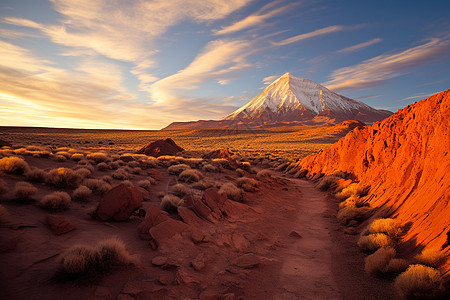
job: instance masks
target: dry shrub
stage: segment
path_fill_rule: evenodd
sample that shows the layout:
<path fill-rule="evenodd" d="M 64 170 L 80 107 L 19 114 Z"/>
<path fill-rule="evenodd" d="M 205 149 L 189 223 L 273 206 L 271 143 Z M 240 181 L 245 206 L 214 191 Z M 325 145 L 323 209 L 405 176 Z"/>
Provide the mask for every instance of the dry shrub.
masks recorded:
<path fill-rule="evenodd" d="M 89 177 L 92 173 L 93 172 L 89 169 L 85 167 L 81 167 L 75 170 L 75 172 L 83 179 Z"/>
<path fill-rule="evenodd" d="M 28 163 L 24 160 L 21 158 L 13 156 L 9 157 L 5 157 L 0 159 L 0 171 L 6 172 L 7 173 L 22 174 L 26 172 L 30 169 Z"/>
<path fill-rule="evenodd" d="M 340 178 L 336 176 L 332 175 L 327 175 L 329 176 L 325 176 L 319 180 L 319 182 L 316 187 L 321 190 L 323 191 L 327 191 L 327 190 L 336 188 L 336 183 Z"/>
<path fill-rule="evenodd" d="M 376 233 L 374 234 L 370 234 L 366 236 L 361 236 L 358 242 L 358 246 L 363 250 L 366 251 L 374 251 L 382 247 L 386 247 L 394 245 L 393 244 L 393 242 L 391 238 L 385 234 L 381 233 Z"/>
<path fill-rule="evenodd" d="M 346 207 L 352 207 L 357 208 L 355 207 L 360 207 L 364 204 L 358 196 L 350 196 L 350 197 L 340 203 L 339 204 L 339 208 L 342 209 Z"/>
<path fill-rule="evenodd" d="M 204 159 L 200 158 L 186 158 L 185 157 L 184 162 L 189 165 L 193 168 L 198 168 L 199 165 L 204 162 Z"/>
<path fill-rule="evenodd" d="M 126 248 L 124 243 L 120 240 L 115 238 L 99 241 L 95 247 L 88 245 L 74 245 L 62 253 L 61 256 L 60 266 L 57 275 L 69 277 L 69 279 L 75 279 L 86 276 L 88 277 L 101 275 L 106 272 L 110 272 L 113 267 L 122 266 L 130 266 L 133 264 L 132 259 Z"/>
<path fill-rule="evenodd" d="M 213 165 L 211 164 L 206 163 L 206 165 L 205 163 L 202 167 L 202 170 L 206 172 L 217 172 L 218 169 Z"/>
<path fill-rule="evenodd" d="M 129 161 L 127 165 L 131 168 L 135 168 L 140 166 L 139 162 L 135 161 Z"/>
<path fill-rule="evenodd" d="M 358 183 L 352 183 L 346 187 L 339 193 L 335 196 L 340 199 L 345 199 L 352 196 L 362 196 L 364 193 L 364 187 Z"/>
<path fill-rule="evenodd" d="M 190 192 L 190 189 L 185 185 L 179 183 L 170 187 L 169 192 L 179 197 L 182 197 L 186 195 Z"/>
<path fill-rule="evenodd" d="M 114 161 L 116 161 L 120 159 L 120 155 L 116 154 L 113 154 L 109 157 Z"/>
<path fill-rule="evenodd" d="M 176 165 L 173 165 L 168 168 L 168 170 L 169 174 L 174 175 L 178 175 L 184 171 L 188 169 L 191 169 L 191 167 L 185 164 L 180 164 Z"/>
<path fill-rule="evenodd" d="M 123 184 L 129 187 L 134 187 L 134 184 L 129 180 L 126 180 L 122 181 L 122 183 Z"/>
<path fill-rule="evenodd" d="M 237 171 L 236 172 L 237 176 L 242 177 L 245 175 L 245 171 L 239 168 L 235 170 Z"/>
<path fill-rule="evenodd" d="M 141 161 L 141 168 L 145 169 L 152 168 L 156 168 L 158 165 L 158 161 L 154 158 L 149 158 Z"/>
<path fill-rule="evenodd" d="M 8 212 L 6 208 L 2 205 L 0 205 L 0 223 L 6 222 L 5 221 L 8 215 Z"/>
<path fill-rule="evenodd" d="M 82 185 L 80 186 L 72 192 L 72 199 L 77 200 L 83 201 L 87 200 L 90 195 L 92 194 L 92 190 L 89 187 Z"/>
<path fill-rule="evenodd" d="M 205 190 L 213 186 L 213 184 L 212 183 L 205 180 L 201 180 L 197 182 L 196 182 L 191 185 L 193 189 L 194 188 L 200 190 Z"/>
<path fill-rule="evenodd" d="M 56 153 L 53 157 L 54 160 L 58 162 L 63 162 L 67 161 L 67 158 L 65 156 L 61 155 L 56 155 Z"/>
<path fill-rule="evenodd" d="M 16 183 L 13 192 L 15 199 L 22 202 L 23 201 L 29 201 L 32 195 L 33 196 L 38 190 L 38 189 L 28 182 L 21 181 Z"/>
<path fill-rule="evenodd" d="M 433 268 L 418 264 L 409 266 L 407 270 L 398 276 L 395 280 L 394 286 L 396 291 L 401 299 L 435 299 L 441 296 L 442 292 L 440 289 L 441 279 L 439 271 Z"/>
<path fill-rule="evenodd" d="M 97 165 L 97 169 L 100 171 L 105 171 L 109 170 L 109 167 L 107 163 L 103 162 L 102 162 L 98 164 Z"/>
<path fill-rule="evenodd" d="M 101 180 L 102 180 L 110 184 L 112 184 L 113 180 L 113 178 L 109 175 L 105 175 L 103 176 L 102 176 Z"/>
<path fill-rule="evenodd" d="M 344 172 L 340 170 L 337 170 L 335 171 L 330 175 L 342 178 L 346 178 L 347 174 Z"/>
<path fill-rule="evenodd" d="M 85 159 L 84 154 L 80 153 L 74 153 L 71 158 L 74 161 L 78 162 L 84 159 L 84 157 Z"/>
<path fill-rule="evenodd" d="M 163 167 L 168 167 L 175 164 L 179 164 L 178 163 L 174 156 L 161 156 L 157 158 L 158 164 Z"/>
<path fill-rule="evenodd" d="M 97 164 L 101 162 L 106 162 L 108 159 L 108 155 L 106 153 L 100 152 L 93 152 L 95 153 L 91 153 L 86 156 L 87 159 L 90 160 L 94 161 Z"/>
<path fill-rule="evenodd" d="M 448 257 L 448 255 L 444 252 L 434 248 L 426 248 L 420 254 L 415 257 L 418 263 L 421 264 L 432 267 L 437 268 L 444 264 L 446 261 Z"/>
<path fill-rule="evenodd" d="M 259 171 L 256 176 L 258 178 L 271 178 L 273 176 L 273 172 L 267 169 L 262 169 L 264 170 Z"/>
<path fill-rule="evenodd" d="M 148 180 L 141 180 L 137 182 L 137 186 L 138 186 L 145 189 L 145 190 L 150 191 L 152 183 Z"/>
<path fill-rule="evenodd" d="M 4 180 L 0 178 L 0 196 L 4 194 L 7 194 L 9 192 L 9 188 L 7 184 Z"/>
<path fill-rule="evenodd" d="M 63 187 L 77 187 L 80 183 L 82 179 L 82 175 L 81 177 L 79 173 L 71 169 L 67 168 L 60 167 L 62 168 L 53 169 L 48 172 L 47 181 L 47 182 L 56 186 Z"/>
<path fill-rule="evenodd" d="M 219 194 L 223 194 L 227 196 L 227 198 L 228 198 L 235 201 L 242 201 L 243 197 L 243 191 L 231 182 L 227 182 L 222 185 L 219 190 Z"/>
<path fill-rule="evenodd" d="M 102 180 L 96 179 L 86 179 L 83 181 L 83 185 L 84 185 L 93 191 L 93 192 L 101 195 L 107 192 L 107 191 L 111 190 L 112 186 L 108 183 Z"/>
<path fill-rule="evenodd" d="M 387 267 L 392 259 L 394 259 L 396 252 L 394 248 L 390 247 L 382 247 L 364 259 L 365 263 L 365 272 L 372 274 L 379 275 L 383 274 L 387 272 Z"/>
<path fill-rule="evenodd" d="M 123 168 L 119 168 L 110 175 L 115 179 L 120 180 L 129 180 L 127 179 L 131 178 L 130 174 Z"/>
<path fill-rule="evenodd" d="M 27 180 L 37 182 L 45 182 L 47 178 L 47 172 L 44 171 L 44 170 L 37 168 L 33 167 L 24 174 L 27 179 Z"/>
<path fill-rule="evenodd" d="M 242 177 L 237 179 L 237 186 L 242 188 L 245 191 L 249 192 L 253 192 L 257 190 L 259 183 L 258 181 L 252 178 L 244 177 Z"/>
<path fill-rule="evenodd" d="M 203 178 L 203 174 L 200 171 L 192 169 L 187 169 L 183 171 L 182 171 L 179 176 L 178 178 L 182 181 L 188 183 L 196 182 L 202 179 Z"/>
<path fill-rule="evenodd" d="M 69 207 L 71 200 L 70 195 L 65 192 L 60 191 L 56 191 L 43 197 L 40 201 L 40 206 L 47 209 L 54 210 L 63 210 L 69 208 Z"/>
<path fill-rule="evenodd" d="M 401 224 L 398 221 L 391 218 L 380 218 L 382 219 L 377 219 L 372 222 L 369 226 L 368 231 L 371 233 L 383 233 L 394 239 L 400 236 L 402 232 Z"/>
<path fill-rule="evenodd" d="M 113 170 L 117 170 L 120 166 L 120 164 L 116 161 L 115 161 L 108 163 L 108 165 L 109 169 Z"/>
<path fill-rule="evenodd" d="M 392 258 L 386 267 L 385 269 L 385 273 L 396 274 L 402 273 L 403 272 L 407 269 L 409 265 L 407 261 L 404 259 L 396 258 Z"/>
<path fill-rule="evenodd" d="M 364 219 L 369 210 L 369 208 L 365 207 L 356 207 L 348 206 L 339 210 L 337 217 L 338 220 L 341 224 L 346 225 L 352 220 L 360 220 Z"/>
<path fill-rule="evenodd" d="M 135 167 L 133 168 L 129 171 L 133 174 L 139 175 L 142 171 L 143 170 L 139 167 Z"/>
<path fill-rule="evenodd" d="M 67 159 L 65 160 L 71 159 L 72 155 L 71 153 L 64 151 L 58 151 L 60 152 L 56 152 L 55 155 L 59 156 L 63 156 Z"/>
<path fill-rule="evenodd" d="M 168 211 L 174 210 L 179 206 L 183 204 L 183 200 L 176 196 L 172 194 L 166 194 L 162 199 L 160 204 L 160 208 L 163 210 Z"/>

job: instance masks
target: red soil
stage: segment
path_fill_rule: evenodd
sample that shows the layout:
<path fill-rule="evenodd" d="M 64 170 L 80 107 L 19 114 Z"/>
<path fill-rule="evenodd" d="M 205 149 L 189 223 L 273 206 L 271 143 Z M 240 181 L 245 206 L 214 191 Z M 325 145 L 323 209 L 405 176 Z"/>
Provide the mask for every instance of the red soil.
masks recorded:
<path fill-rule="evenodd" d="M 449 253 L 450 247 L 447 242 L 447 236 L 450 229 L 450 144 L 450 89 L 408 106 L 383 121 L 364 128 L 356 128 L 329 149 L 307 157 L 297 163 L 297 167 L 308 170 L 310 176 L 316 173 L 330 174 L 337 170 L 351 173 L 365 186 L 371 186 L 367 200 L 371 207 L 377 208 L 374 218 L 391 216 L 402 222 L 409 229 L 403 239 L 403 243 L 399 250 L 404 255 L 415 255 L 425 247 L 441 249 Z M 450 272 L 450 260 L 440 269 L 444 274 Z"/>

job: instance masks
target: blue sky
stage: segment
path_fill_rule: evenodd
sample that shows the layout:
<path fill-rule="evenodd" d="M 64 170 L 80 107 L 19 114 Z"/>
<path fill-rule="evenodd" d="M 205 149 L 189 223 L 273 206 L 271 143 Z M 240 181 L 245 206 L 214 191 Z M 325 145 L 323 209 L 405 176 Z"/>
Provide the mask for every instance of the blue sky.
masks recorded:
<path fill-rule="evenodd" d="M 268 84 L 288 71 L 299 78 L 308 78 L 348 97 L 360 100 L 374 107 L 394 111 L 437 92 L 448 89 L 450 81 L 450 1 L 323 1 L 175 0 L 141 1 L 97 0 L 1 0 L 0 6 L 0 126 L 38 126 L 88 128 L 159 129 L 174 121 L 222 118 L 253 98 Z"/>

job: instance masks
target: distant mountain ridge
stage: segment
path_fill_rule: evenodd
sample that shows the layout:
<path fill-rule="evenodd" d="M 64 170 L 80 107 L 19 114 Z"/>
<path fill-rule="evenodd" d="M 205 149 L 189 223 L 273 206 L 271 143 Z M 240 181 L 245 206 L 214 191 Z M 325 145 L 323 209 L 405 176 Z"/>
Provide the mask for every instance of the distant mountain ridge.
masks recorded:
<path fill-rule="evenodd" d="M 163 129 L 188 129 L 217 128 L 234 126 L 239 127 L 257 127 L 261 128 L 268 127 L 300 125 L 327 125 L 336 124 L 346 120 L 357 120 L 369 123 L 382 120 L 391 115 L 390 111 L 375 109 L 359 101 L 348 98 L 333 92 L 319 84 L 307 79 L 298 78 L 286 73 L 275 81 L 249 102 L 221 120 L 204 120 L 189 122 L 176 122 Z"/>

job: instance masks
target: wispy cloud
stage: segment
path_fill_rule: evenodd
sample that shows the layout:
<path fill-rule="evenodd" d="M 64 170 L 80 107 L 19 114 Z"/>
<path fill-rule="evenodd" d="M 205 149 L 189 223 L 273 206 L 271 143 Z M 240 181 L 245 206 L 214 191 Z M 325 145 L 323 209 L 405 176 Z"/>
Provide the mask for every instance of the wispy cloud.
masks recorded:
<path fill-rule="evenodd" d="M 277 42 L 272 42 L 271 41 L 272 45 L 279 46 L 287 45 L 293 43 L 307 39 L 318 36 L 332 33 L 340 31 L 344 29 L 346 27 L 339 25 L 332 25 L 334 26 L 329 26 L 324 28 L 318 29 L 314 31 L 307 33 L 302 34 Z"/>
<path fill-rule="evenodd" d="M 427 63 L 443 61 L 448 61 L 450 58 L 450 40 L 446 39 L 433 38 L 421 45 L 413 47 L 398 53 L 380 55 L 353 66 L 338 69 L 332 72 L 330 80 L 324 84 L 328 88 L 335 91 L 344 90 L 359 90 L 371 88 L 384 83 L 390 79 L 407 73 L 413 68 Z"/>
<path fill-rule="evenodd" d="M 185 68 L 172 75 L 158 81 L 151 85 L 151 91 L 152 99 L 158 103 L 165 104 L 178 105 L 180 97 L 176 92 L 182 90 L 191 90 L 199 87 L 200 84 L 206 81 L 214 80 L 218 82 L 225 83 L 230 76 L 240 70 L 249 66 L 245 59 L 250 53 L 250 42 L 237 40 L 216 40 L 209 43 L 195 59 Z"/>
<path fill-rule="evenodd" d="M 228 26 L 222 27 L 222 29 L 213 31 L 215 35 L 221 35 L 228 34 L 240 31 L 249 28 L 258 26 L 265 23 L 270 19 L 287 11 L 294 5 L 298 5 L 295 3 L 293 3 L 286 5 L 273 9 L 273 7 L 282 1 L 275 1 L 270 3 L 259 10 L 255 13 L 251 15 Z M 269 10 L 268 13 L 264 11 Z"/>
<path fill-rule="evenodd" d="M 354 52 L 359 51 L 372 45 L 378 43 L 382 41 L 382 39 L 380 38 L 375 38 L 366 42 L 361 43 L 351 46 L 345 48 L 338 51 L 338 53 L 350 53 Z"/>
<path fill-rule="evenodd" d="M 266 85 L 270 84 L 280 76 L 272 75 L 274 76 L 268 76 L 264 78 L 263 78 L 262 82 Z"/>
<path fill-rule="evenodd" d="M 424 99 L 432 95 L 434 93 L 418 93 L 420 94 L 416 94 L 412 96 L 411 96 L 398 100 L 399 101 L 403 101 L 419 99 Z"/>

